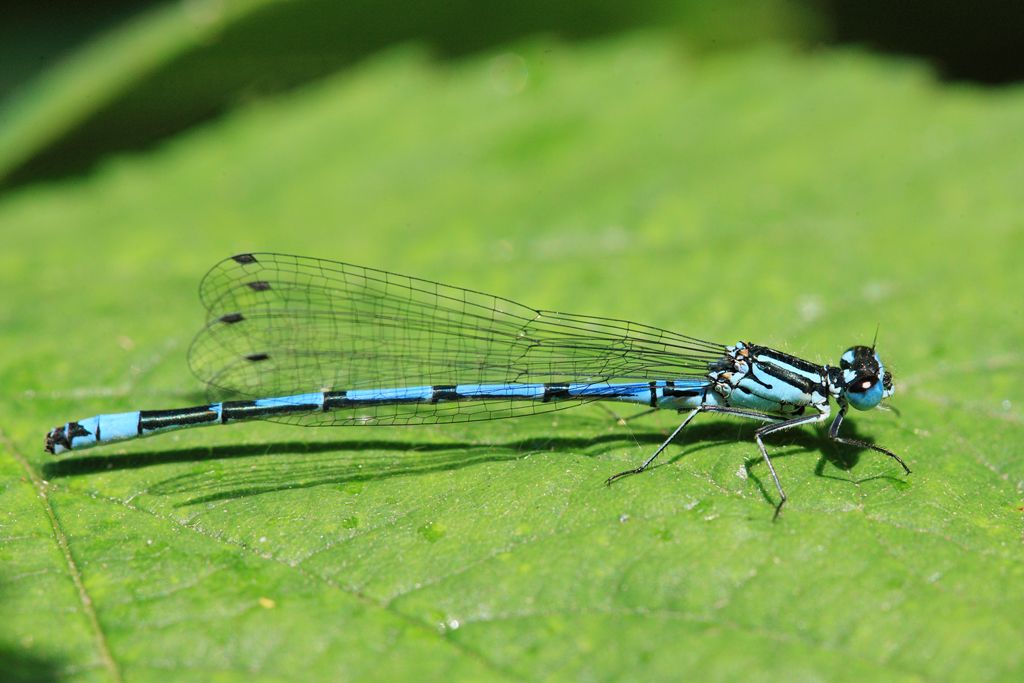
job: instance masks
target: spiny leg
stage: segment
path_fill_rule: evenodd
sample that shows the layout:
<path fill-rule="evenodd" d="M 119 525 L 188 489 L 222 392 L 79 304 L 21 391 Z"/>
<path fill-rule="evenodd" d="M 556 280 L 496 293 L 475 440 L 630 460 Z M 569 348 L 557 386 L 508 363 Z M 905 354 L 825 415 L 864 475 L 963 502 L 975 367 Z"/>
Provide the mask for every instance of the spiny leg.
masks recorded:
<path fill-rule="evenodd" d="M 795 427 L 825 420 L 829 413 L 825 410 L 813 415 L 802 416 L 758 428 L 755 432 L 755 440 L 777 488 L 780 498 L 774 514 L 773 519 L 777 518 L 787 498 L 762 439 L 765 436 L 772 433 L 786 430 Z"/>
<path fill-rule="evenodd" d="M 609 477 L 606 481 L 606 485 L 609 485 L 618 479 L 626 476 L 643 472 L 657 457 L 676 437 L 689 422 L 701 411 L 700 406 L 690 412 L 684 420 L 647 460 L 643 464 L 638 467 L 618 473 Z"/>
<path fill-rule="evenodd" d="M 700 412 L 715 412 L 764 421 L 777 421 L 785 418 L 764 413 L 721 406 L 703 405 L 692 410 L 683 421 L 647 460 L 638 467 L 618 473 L 605 480 L 608 485 L 620 478 L 643 472 L 677 436 L 688 423 Z"/>
<path fill-rule="evenodd" d="M 830 439 L 840 443 L 857 447 L 867 448 L 887 455 L 892 458 L 900 464 L 907 474 L 911 473 L 910 469 L 898 455 L 887 449 L 865 441 L 847 438 L 838 436 L 839 429 L 848 410 L 848 404 L 841 404 L 839 412 L 830 427 L 828 432 Z"/>

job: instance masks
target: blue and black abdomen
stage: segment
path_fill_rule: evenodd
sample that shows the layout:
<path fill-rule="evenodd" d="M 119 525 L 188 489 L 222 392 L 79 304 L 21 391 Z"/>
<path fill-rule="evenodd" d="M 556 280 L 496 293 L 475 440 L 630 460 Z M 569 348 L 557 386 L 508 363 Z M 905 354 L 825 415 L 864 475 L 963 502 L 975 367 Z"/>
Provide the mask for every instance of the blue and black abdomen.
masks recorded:
<path fill-rule="evenodd" d="M 402 425 L 422 423 L 449 423 L 517 416 L 523 409 L 533 412 L 563 408 L 597 400 L 609 400 L 681 409 L 697 402 L 708 392 L 709 383 L 701 380 L 682 380 L 633 383 L 562 383 L 429 385 L 397 388 L 318 392 L 262 399 L 221 402 L 173 410 L 138 411 L 96 416 L 67 424 L 50 431 L 45 449 L 53 454 L 105 443 L 148 436 L 170 430 L 259 419 L 311 425 Z M 466 410 L 466 403 L 479 404 L 486 412 Z"/>

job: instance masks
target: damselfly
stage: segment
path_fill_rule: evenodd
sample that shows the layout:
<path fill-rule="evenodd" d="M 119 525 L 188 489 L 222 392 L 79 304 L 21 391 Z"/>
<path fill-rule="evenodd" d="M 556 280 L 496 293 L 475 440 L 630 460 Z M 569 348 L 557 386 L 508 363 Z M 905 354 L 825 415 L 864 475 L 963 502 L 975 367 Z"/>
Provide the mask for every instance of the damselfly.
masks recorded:
<path fill-rule="evenodd" d="M 767 347 L 745 342 L 726 345 L 627 321 L 533 309 L 506 299 L 403 275 L 315 258 L 266 253 L 237 255 L 216 265 L 200 284 L 200 297 L 207 310 L 207 323 L 192 344 L 188 359 L 193 372 L 226 400 L 186 408 L 105 414 L 67 423 L 48 432 L 45 449 L 56 454 L 172 430 L 256 419 L 304 425 L 401 425 L 451 423 L 531 415 L 597 401 L 614 401 L 685 412 L 687 416 L 642 465 L 613 476 L 607 482 L 644 471 L 698 413 L 716 413 L 760 421 L 753 436 L 779 493 L 776 515 L 787 499 L 762 438 L 800 425 L 825 422 L 831 414 L 830 397 L 840 408 L 827 433 L 833 441 L 885 453 L 911 472 L 896 454 L 875 444 L 838 436 L 848 409 L 871 410 L 894 392 L 892 378 L 872 346 L 853 346 L 843 353 L 838 367 L 818 365 Z"/>

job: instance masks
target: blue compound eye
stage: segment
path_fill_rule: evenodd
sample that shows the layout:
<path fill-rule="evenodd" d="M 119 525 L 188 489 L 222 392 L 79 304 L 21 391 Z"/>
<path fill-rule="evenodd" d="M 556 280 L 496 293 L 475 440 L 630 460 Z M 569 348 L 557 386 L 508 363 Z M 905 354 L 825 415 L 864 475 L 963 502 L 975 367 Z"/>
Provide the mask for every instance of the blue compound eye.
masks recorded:
<path fill-rule="evenodd" d="M 861 376 L 848 383 L 846 389 L 846 397 L 851 406 L 859 410 L 869 410 L 877 406 L 883 398 L 884 391 L 883 382 L 878 381 L 878 377 L 868 376 Z"/>

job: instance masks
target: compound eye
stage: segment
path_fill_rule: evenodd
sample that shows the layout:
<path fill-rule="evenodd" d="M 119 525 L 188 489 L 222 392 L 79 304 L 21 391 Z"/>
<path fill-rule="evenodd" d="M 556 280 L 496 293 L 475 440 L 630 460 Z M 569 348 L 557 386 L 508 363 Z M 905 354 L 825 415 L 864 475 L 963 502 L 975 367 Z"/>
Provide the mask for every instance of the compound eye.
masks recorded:
<path fill-rule="evenodd" d="M 852 392 L 860 393 L 868 391 L 876 384 L 878 378 L 871 376 L 862 376 L 857 378 L 848 385 L 848 390 Z"/>
<path fill-rule="evenodd" d="M 879 382 L 877 376 L 859 376 L 846 385 L 846 398 L 855 409 L 862 410 L 868 410 L 877 406 L 882 399 L 884 393 L 883 382 Z"/>
<path fill-rule="evenodd" d="M 872 348 L 863 346 L 854 346 L 846 350 L 842 355 L 840 361 L 840 368 L 844 370 L 855 370 L 862 367 L 866 364 L 874 362 L 874 352 Z"/>

